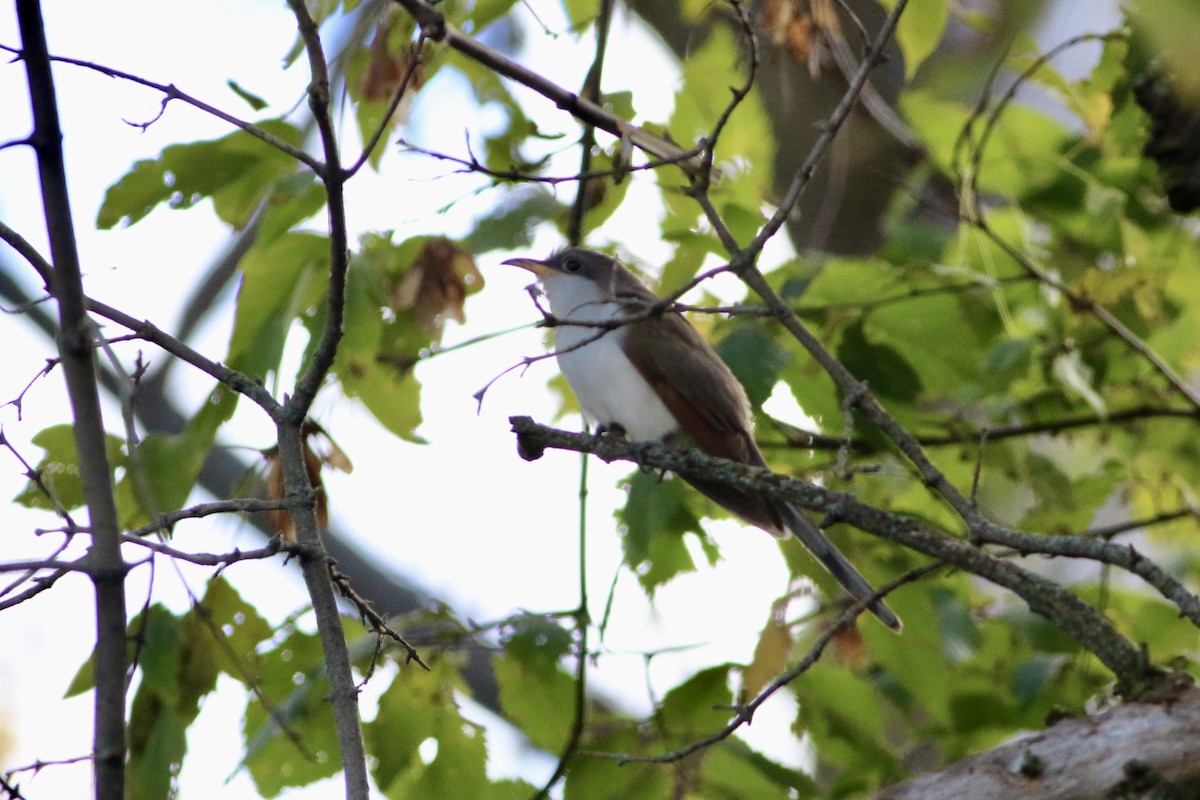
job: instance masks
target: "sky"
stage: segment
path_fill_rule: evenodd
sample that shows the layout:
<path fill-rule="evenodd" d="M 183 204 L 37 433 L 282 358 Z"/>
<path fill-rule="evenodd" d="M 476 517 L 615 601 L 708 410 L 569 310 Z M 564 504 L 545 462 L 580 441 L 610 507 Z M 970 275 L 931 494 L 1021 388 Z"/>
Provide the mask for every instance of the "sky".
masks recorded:
<path fill-rule="evenodd" d="M 478 622 L 517 612 L 562 610 L 577 603 L 579 456 L 557 451 L 529 464 L 518 457 L 506 418 L 519 413 L 553 423 L 559 401 L 544 385 L 557 371 L 549 360 L 498 380 L 478 411 L 472 394 L 521 358 L 546 349 L 541 331 L 523 330 L 431 359 L 416 368 L 423 386 L 424 446 L 405 443 L 385 432 L 361 407 L 328 389 L 316 400 L 315 415 L 355 464 L 354 473 L 326 476 L 334 521 L 384 564 Z M 187 212 L 157 211 L 133 228 L 97 233 L 93 223 L 105 190 L 138 159 L 153 157 L 166 144 L 224 136 L 227 124 L 178 103 L 145 132 L 124 122 L 154 118 L 161 100 L 154 92 L 72 67 L 55 68 L 72 198 L 88 293 L 171 331 L 187 292 L 227 240 L 208 203 Z M 295 34 L 285 4 L 219 0 L 201 5 L 137 0 L 103 4 L 50 1 L 45 10 L 50 50 L 171 84 L 239 116 L 254 116 L 225 84 L 231 78 L 272 103 L 267 113 L 280 113 L 299 101 L 308 78 L 303 62 L 284 72 L 279 66 Z M 725 557 L 721 564 L 663 587 L 651 607 L 627 571 L 619 577 L 606 654 L 588 680 L 607 697 L 636 712 L 703 663 L 748 660 L 773 600 L 789 589 L 786 571 L 770 536 L 729 521 L 708 526 Z M 90 745 L 90 698 L 61 699 L 71 678 L 90 651 L 93 626 L 91 587 L 84 578 L 71 576 L 35 600 L 0 617 L 0 769 L 86 754 Z M 351 184 L 347 208 L 355 230 L 397 229 L 396 240 L 430 230 L 429 209 L 454 204 L 431 223 L 451 237 L 464 235 L 497 195 L 471 195 L 479 183 L 428 159 L 399 155 L 393 146 L 379 176 L 367 172 Z M 226 678 L 193 727 L 180 797 L 257 797 L 239 763 L 243 693 Z M 537 320 L 525 291 L 527 273 L 498 265 L 506 254 L 492 253 L 480 262 L 487 288 L 467 301 L 467 324 L 447 326 L 445 346 Z M 612 39 L 638 59 L 610 59 L 605 72 L 605 91 L 635 89 L 638 107 L 668 108 L 679 71 L 635 23 L 618 14 Z M 405 137 L 448 150 L 496 123 L 486 110 L 478 113 L 461 83 L 445 73 L 418 96 Z M 623 500 L 617 484 L 629 468 L 592 461 L 589 478 L 587 564 L 594 614 L 619 568 L 622 555 L 611 511 Z M 46 253 L 33 157 L 24 147 L 0 150 L 0 217 Z M 297 569 L 272 561 L 235 565 L 231 580 L 263 615 L 277 623 L 308 602 Z M 34 383 L 19 418 L 13 405 L 0 408 L 0 427 L 31 463 L 41 455 L 30 439 L 41 429 L 68 419 L 60 374 Z M 619 237 L 629 251 L 649 265 L 669 252 L 654 236 L 657 205 L 651 179 L 635 177 L 628 201 L 598 237 Z M 20 317 L 2 315 L 0 402 L 16 397 L 51 355 L 47 341 L 29 333 Z M 531 35 L 523 58 L 567 87 L 580 85 L 591 55 L 591 42 Z M 467 707 L 469 716 L 490 725 L 491 773 L 543 781 L 553 767 L 480 711 Z M 795 714 L 790 698 L 780 694 L 764 707 L 745 736 L 754 745 L 788 764 L 804 764 L 804 750 L 783 734 Z M 50 543 L 31 533 L 54 519 L 0 502 L 5 561 L 39 556 Z M 259 544 L 257 535 L 233 519 L 180 525 L 175 545 L 214 552 Z M 21 780 L 30 799 L 84 796 L 90 789 L 90 767 L 51 767 Z M 0 97 L 11 112 L 0 116 L 0 142 L 28 133 L 26 78 L 19 63 L 0 68 Z M 199 594 L 209 570 L 186 566 L 157 570 L 153 597 L 178 609 L 186 607 L 184 583 Z M 261 448 L 271 445 L 272 425 L 245 402 L 222 439 L 228 447 Z M 1043 38 L 1053 43 L 1078 30 L 1104 28 L 1094 3 L 1061 2 Z M 228 343 L 231 297 L 198 334 L 198 348 L 219 359 Z M 26 483 L 14 458 L 0 450 L 0 498 L 14 498 Z M 186 396 L 203 397 L 211 380 L 177 367 L 173 378 Z M 528 94 L 530 112 L 551 130 L 565 125 L 550 103 Z M 803 422 L 791 397 L 777 391 L 770 410 L 795 423 Z M 15 13 L 0 9 L 0 43 L 17 46 Z M 130 608 L 144 602 L 148 588 L 144 569 L 129 580 Z M 550 29 L 562 29 L 555 1 L 532 4 Z M 654 660 L 647 679 L 639 651 L 684 647 Z M 543 255 L 562 242 L 542 230 L 530 254 Z M 788 257 L 787 245 L 776 241 L 764 256 L 767 267 Z M 325 797 L 333 789 L 327 784 L 287 793 L 292 798 Z M 153 362 L 164 357 L 150 347 L 120 347 L 126 359 L 142 349 Z M 377 678 L 365 693 L 364 714 L 371 717 L 371 694 L 387 685 Z M 121 433 L 118 409 L 107 404 L 108 430 Z M 37 290 L 31 269 L 0 253 Z M 724 282 L 709 290 L 736 297 L 736 286 Z M 579 418 L 566 417 L 559 424 L 578 429 Z M 294 365 L 302 336 L 286 358 Z"/>

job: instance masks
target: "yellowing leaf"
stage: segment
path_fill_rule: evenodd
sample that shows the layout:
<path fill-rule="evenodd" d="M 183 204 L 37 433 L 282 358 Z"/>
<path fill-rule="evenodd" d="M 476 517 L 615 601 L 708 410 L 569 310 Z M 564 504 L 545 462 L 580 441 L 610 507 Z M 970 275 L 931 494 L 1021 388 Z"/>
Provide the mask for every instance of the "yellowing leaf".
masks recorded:
<path fill-rule="evenodd" d="M 896 39 L 904 56 L 906 79 L 911 79 L 926 58 L 933 53 L 945 29 L 948 13 L 946 0 L 911 0 L 903 12 L 896 31 Z M 895 6 L 895 0 L 880 0 L 889 11 Z"/>
<path fill-rule="evenodd" d="M 793 642 L 789 627 L 784 624 L 783 616 L 786 606 L 786 600 L 781 601 L 777 600 L 773 605 L 770 615 L 759 637 L 752 661 L 743 671 L 739 703 L 746 703 L 755 697 L 769 681 L 781 672 L 786 664 Z"/>

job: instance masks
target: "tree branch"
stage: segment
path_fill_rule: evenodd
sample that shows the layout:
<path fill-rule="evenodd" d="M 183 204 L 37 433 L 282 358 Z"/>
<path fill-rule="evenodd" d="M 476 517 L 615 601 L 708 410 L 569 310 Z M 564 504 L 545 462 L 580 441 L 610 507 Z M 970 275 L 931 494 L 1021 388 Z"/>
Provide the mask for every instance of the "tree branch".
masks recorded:
<path fill-rule="evenodd" d="M 357 701 L 358 695 L 328 563 L 313 507 L 308 504 L 313 495 L 306 467 L 303 424 L 313 400 L 333 362 L 342 332 L 349 253 L 344 191 L 345 177 L 342 170 L 335 125 L 330 113 L 330 82 L 326 59 L 316 24 L 303 0 L 287 0 L 298 24 L 310 67 L 309 103 L 323 146 L 325 168 L 320 174 L 325 185 L 330 237 L 330 275 L 327 295 L 328 313 L 324 330 L 310 362 L 296 383 L 293 396 L 287 401 L 275 423 L 285 492 L 289 498 L 303 498 L 306 506 L 291 509 L 297 539 L 301 547 L 301 568 L 313 604 L 329 682 L 329 692 L 348 800 L 367 800 L 370 791 Z"/>
<path fill-rule="evenodd" d="M 522 84 L 554 102 L 557 106 L 583 122 L 595 126 L 659 159 L 670 160 L 686 154 L 684 149 L 619 118 L 604 109 L 597 103 L 567 90 L 463 33 L 448 23 L 442 13 L 421 0 L 395 0 L 416 20 L 425 38 L 443 43 L 501 75 Z M 695 156 L 678 162 L 687 174 L 694 174 L 701 164 Z"/>
<path fill-rule="evenodd" d="M 36 154 L 53 264 L 48 285 L 59 306 L 59 348 L 74 418 L 74 436 L 92 538 L 88 556 L 96 603 L 96 629 L 94 749 L 96 800 L 124 800 L 125 725 L 126 613 L 124 586 L 126 566 L 121 554 L 116 506 L 94 365 L 91 324 L 88 318 L 68 193 L 57 102 L 39 0 L 18 0 L 17 11 L 34 121 L 32 144 Z"/>
<path fill-rule="evenodd" d="M 1141 797 L 1176 798 L 1195 797 L 1200 790 L 1200 760 L 1195 759 L 1195 742 L 1200 739 L 1200 688 L 1191 688 L 1152 702 L 1128 702 L 1098 715 L 1064 719 L 1037 733 L 1023 735 L 1010 743 L 961 760 L 944 770 L 928 773 L 875 795 L 875 800 L 1013 800 L 1060 800 L 1064 798 L 1096 798 Z"/>
<path fill-rule="evenodd" d="M 1094 655 L 1118 678 L 1118 691 L 1126 696 L 1138 693 L 1158 672 L 1146 662 L 1146 655 L 1114 629 L 1105 616 L 1056 583 L 995 556 L 972 544 L 915 520 L 869 506 L 848 494 L 834 492 L 757 468 L 707 456 L 696 450 L 678 450 L 656 443 L 631 443 L 614 438 L 571 433 L 538 425 L 527 417 L 509 418 L 518 439 L 518 452 L 526 459 L 538 458 L 547 447 L 595 454 L 605 461 L 629 461 L 642 466 L 669 470 L 687 478 L 718 481 L 737 488 L 783 499 L 971 572 L 1015 593 L 1036 613 L 1058 626 Z"/>

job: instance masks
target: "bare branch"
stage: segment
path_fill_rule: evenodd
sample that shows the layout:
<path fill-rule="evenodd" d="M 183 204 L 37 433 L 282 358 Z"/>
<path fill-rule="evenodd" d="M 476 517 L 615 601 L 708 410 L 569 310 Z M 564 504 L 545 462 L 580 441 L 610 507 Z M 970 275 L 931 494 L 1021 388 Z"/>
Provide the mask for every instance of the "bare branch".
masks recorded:
<path fill-rule="evenodd" d="M 86 556 L 73 561 L 62 561 L 55 559 L 0 563 L 0 572 L 6 572 L 29 571 L 34 572 L 46 570 L 83 572 L 90 575 L 93 571 L 89 565 Z"/>
<path fill-rule="evenodd" d="M 254 402 L 275 419 L 282 413 L 282 407 L 262 385 L 259 380 L 215 362 L 159 329 L 151 322 L 137 319 L 117 309 L 94 299 L 87 299 L 87 308 L 102 317 L 112 320 L 138 335 L 142 339 L 156 345 L 187 363 L 199 369 Z"/>
<path fill-rule="evenodd" d="M 328 68 L 317 26 L 303 0 L 287 0 L 297 20 L 307 55 L 312 77 L 308 91 L 309 103 L 322 143 L 326 169 L 321 176 L 326 190 L 330 245 L 330 273 L 327 294 L 328 315 L 321 338 L 314 350 L 308 367 L 296 382 L 293 395 L 284 407 L 285 417 L 297 426 L 305 419 L 314 397 L 332 365 L 343 331 L 346 279 L 349 261 L 349 248 L 344 185 L 346 179 L 342 167 L 335 124 L 330 112 L 331 86 Z"/>
<path fill-rule="evenodd" d="M 125 646 L 126 612 L 124 582 L 126 567 L 120 549 L 118 520 L 92 350 L 92 328 L 88 317 L 68 191 L 56 97 L 39 0 L 18 0 L 17 11 L 34 120 L 33 146 L 37 157 L 53 270 L 44 278 L 59 307 L 59 349 L 74 417 L 74 435 L 92 537 L 88 558 L 96 601 L 97 633 L 95 666 L 94 741 L 96 800 L 123 800 L 125 792 Z"/>
<path fill-rule="evenodd" d="M 226 554 L 192 553 L 173 548 L 164 544 L 128 534 L 122 535 L 122 541 L 140 546 L 155 553 L 202 566 L 224 566 L 246 560 L 260 560 L 274 556 L 282 550 L 287 551 L 289 547 L 278 539 L 270 540 L 266 547 L 245 551 L 238 549 Z"/>
<path fill-rule="evenodd" d="M 968 797 L 974 800 L 1048 800 L 1052 798 L 1193 797 L 1200 782 L 1200 764 L 1195 757 L 1195 742 L 1200 735 L 1200 688 L 1179 688 L 1151 701 L 1125 703 L 1096 715 L 1068 718 L 1048 725 L 1045 730 L 1024 734 L 1001 746 L 964 759 L 944 769 L 922 775 L 876 794 L 874 800 L 955 800 Z"/>
<path fill-rule="evenodd" d="M 610 169 L 600 170 L 586 170 L 572 175 L 558 176 L 542 176 L 514 169 L 506 170 L 496 170 L 488 167 L 471 154 L 468 159 L 421 147 L 401 138 L 398 143 L 409 151 L 440 160 L 460 165 L 463 169 L 453 171 L 460 174 L 477 173 L 499 180 L 520 183 L 539 183 L 552 186 L 564 183 L 585 182 L 589 180 L 607 178 L 617 178 L 639 172 L 653 170 L 694 158 L 703 150 L 700 146 L 673 157 L 661 159 L 653 159 L 639 165 L 624 165 Z"/>
<path fill-rule="evenodd" d="M 277 500 L 266 500 L 250 498 L 240 498 L 196 504 L 187 508 L 159 514 L 156 521 L 127 533 L 127 538 L 141 538 L 160 532 L 169 532 L 175 524 L 186 519 L 197 519 L 216 514 L 233 513 L 251 513 L 280 510 L 289 510 L 303 505 L 302 499 L 288 498 Z"/>

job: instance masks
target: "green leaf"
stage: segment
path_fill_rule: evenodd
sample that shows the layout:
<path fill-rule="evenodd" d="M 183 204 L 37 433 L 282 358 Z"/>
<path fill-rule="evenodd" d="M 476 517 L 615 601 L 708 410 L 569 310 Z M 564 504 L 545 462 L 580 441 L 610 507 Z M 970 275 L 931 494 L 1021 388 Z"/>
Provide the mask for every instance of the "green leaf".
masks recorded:
<path fill-rule="evenodd" d="M 273 636 L 274 631 L 269 623 L 222 577 L 211 579 L 200 605 L 202 609 L 194 613 L 195 624 L 203 624 L 213 637 L 218 631 L 225 645 L 213 648 L 212 666 L 251 688 L 258 660 L 257 647 Z"/>
<path fill-rule="evenodd" d="M 594 0 L 562 0 L 562 5 L 573 30 L 577 30 L 590 23 L 595 19 L 598 13 L 598 3 Z"/>
<path fill-rule="evenodd" d="M 295 319 L 320 299 L 324 290 L 329 257 L 328 237 L 310 233 L 290 233 L 262 246 L 254 246 L 241 261 L 242 279 L 237 298 L 237 306 L 227 361 L 229 366 L 251 375 L 263 378 L 277 370 L 287 336 Z"/>
<path fill-rule="evenodd" d="M 664 229 L 663 239 L 677 244 L 673 256 L 664 266 L 658 280 L 659 290 L 664 294 L 674 292 L 693 279 L 709 254 L 724 255 L 719 240 L 712 234 L 694 232 L 689 229 L 667 233 Z"/>
<path fill-rule="evenodd" d="M 865 381 L 874 394 L 911 403 L 923 391 L 920 377 L 899 351 L 885 343 L 868 340 L 865 334 L 863 325 L 860 321 L 852 324 L 846 329 L 837 351 L 838 359 L 860 380 Z"/>
<path fill-rule="evenodd" d="M 574 761 L 568 771 L 564 788 L 563 800 L 667 800 L 678 796 L 669 772 L 655 764 L 639 763 L 621 764 L 614 760 L 602 758 L 581 758 Z M 613 724 L 588 742 L 588 750 L 619 753 L 642 752 L 646 750 L 646 739 L 634 726 Z"/>
<path fill-rule="evenodd" d="M 323 185 L 317 177 L 310 172 L 300 171 L 287 176 L 277 183 L 267 199 L 255 241 L 260 246 L 268 244 L 291 230 L 297 225 L 311 218 L 326 206 L 326 193 Z"/>
<path fill-rule="evenodd" d="M 323 669 L 323 654 L 317 635 L 295 631 L 257 660 L 259 690 L 248 699 L 244 721 L 246 752 L 244 760 L 257 789 L 265 797 L 275 797 L 286 787 L 306 785 L 334 774 L 341 768 L 336 732 L 331 707 L 327 699 L 329 688 Z"/>
<path fill-rule="evenodd" d="M 709 190 L 713 203 L 725 214 L 736 235 L 745 241 L 747 232 L 756 231 L 761 218 L 760 210 L 764 199 L 770 195 L 776 142 L 762 98 L 755 87 L 739 105 L 719 138 L 713 162 L 720 171 L 720 177 Z M 668 125 L 671 138 L 686 149 L 702 138 L 711 138 L 716 121 L 725 111 L 729 98 L 725 87 L 739 86 L 745 82 L 743 61 L 738 44 L 727 26 L 713 27 L 701 45 L 689 49 L 683 65 L 683 78 Z M 673 231 L 692 228 L 698 209 L 694 201 L 678 192 L 679 179 L 673 172 L 659 170 L 657 178 L 663 187 L 669 215 L 662 229 Z"/>
<path fill-rule="evenodd" d="M 456 671 L 446 663 L 434 660 L 429 671 L 403 667 L 381 698 L 376 719 L 364 726 L 364 740 L 373 759 L 375 780 L 389 798 L 430 797 L 486 797 L 486 748 L 483 730 L 462 718 L 455 701 L 455 692 L 459 682 Z"/>
<path fill-rule="evenodd" d="M 615 178 L 592 178 L 587 183 L 590 194 L 583 221 L 583 233 L 584 237 L 598 228 L 620 207 L 631 183 L 628 179 L 618 183 Z M 613 145 L 611 152 L 598 152 L 593 156 L 592 171 L 614 170 L 616 155 L 622 143 L 618 142 Z M 565 216 L 559 219 L 560 228 L 565 232 L 568 220 Z"/>
<path fill-rule="evenodd" d="M 716 799 L 723 798 L 753 798 L 757 800 L 788 800 L 795 797 L 817 797 L 814 782 L 801 772 L 786 768 L 753 751 L 737 739 L 730 739 L 707 751 L 700 765 L 699 797 Z"/>
<path fill-rule="evenodd" d="M 1062 656 L 1035 655 L 1017 665 L 1011 674 L 1010 689 L 1023 708 L 1028 708 L 1041 693 L 1050 685 L 1052 680 L 1064 666 L 1066 659 Z"/>
<path fill-rule="evenodd" d="M 131 637 L 139 637 L 138 655 L 142 678 L 132 704 L 128 726 L 129 752 L 130 796 L 140 798 L 168 798 L 172 775 L 178 770 L 186 749 L 185 729 L 187 724 L 181 717 L 179 708 L 182 631 L 180 621 L 162 606 L 153 605 L 130 625 Z"/>
<path fill-rule="evenodd" d="M 98 215 L 97 226 L 107 230 L 119 224 L 131 225 L 141 220 L 160 204 L 167 203 L 171 208 L 186 209 L 207 198 L 211 199 L 218 217 L 234 228 L 241 228 L 248 222 L 255 208 L 273 185 L 296 168 L 293 157 L 241 130 L 220 139 L 168 146 L 157 159 L 138 161 L 128 173 L 108 189 Z M 295 127 L 281 120 L 267 120 L 256 124 L 259 128 L 292 145 L 299 146 L 301 135 Z"/>
<path fill-rule="evenodd" d="M 616 513 L 624 526 L 623 544 L 626 562 L 636 575 L 644 590 L 650 593 L 679 574 L 694 571 L 696 566 L 683 538 L 685 533 L 692 532 L 703 538 L 704 534 L 697 516 L 689 507 L 694 494 L 682 481 L 674 478 L 665 478 L 639 471 L 626 480 L 629 494 L 624 508 Z"/>
<path fill-rule="evenodd" d="M 895 36 L 904 56 L 906 80 L 911 80 L 920 66 L 934 51 L 943 34 L 947 22 L 948 12 L 946 0 L 910 0 L 899 21 Z M 895 6 L 895 0 L 881 0 L 883 6 L 889 11 Z"/>
<path fill-rule="evenodd" d="M 864 691 L 860 677 L 844 668 L 822 661 L 806 672 L 802 679 L 794 684 L 799 705 L 798 727 L 811 736 L 822 763 L 833 765 L 853 777 L 860 790 L 888 778 L 894 781 L 905 774 L 896 755 L 880 743 L 886 721 L 886 706 L 882 707 L 877 692 Z"/>
<path fill-rule="evenodd" d="M 177 710 L 171 707 L 159 708 L 150 714 L 135 701 L 130 721 L 130 736 L 137 744 L 131 741 L 126 782 L 128 800 L 166 800 L 174 796 L 173 787 L 187 749 L 186 724 L 180 719 Z"/>
<path fill-rule="evenodd" d="M 492 661 L 499 690 L 500 701 L 507 718 L 525 734 L 535 746 L 550 752 L 559 752 L 565 745 L 572 727 L 575 689 L 575 679 L 555 667 L 548 670 L 527 663 L 512 655 L 505 655 Z"/>
<path fill-rule="evenodd" d="M 502 203 L 494 207 L 491 212 L 476 220 L 471 232 L 462 242 L 463 247 L 477 255 L 495 250 L 515 250 L 532 245 L 534 230 L 538 224 L 560 218 L 566 213 L 566 207 L 542 186 L 524 186 L 514 189 Z"/>
<path fill-rule="evenodd" d="M 56 508 L 55 501 L 68 511 L 82 507 L 85 503 L 73 428 L 69 423 L 47 427 L 33 436 L 31 442 L 46 452 L 35 468 L 42 482 L 52 494 L 53 500 L 44 493 L 33 481 L 29 481 L 23 491 L 15 498 L 15 502 L 27 507 L 52 510 Z M 106 451 L 110 469 L 115 470 L 126 466 L 126 457 L 123 451 L 124 442 L 117 437 L 105 435 Z"/>
<path fill-rule="evenodd" d="M 229 88 L 249 105 L 255 111 L 260 111 L 268 105 L 266 101 L 259 96 L 248 91 L 242 87 L 234 80 L 228 79 L 226 82 Z"/>
<path fill-rule="evenodd" d="M 511 628 L 506 631 L 503 642 L 506 654 L 535 672 L 548 674 L 558 671 L 559 660 L 569 653 L 574 636 L 554 618 L 536 614 L 523 614 L 510 622 Z"/>
<path fill-rule="evenodd" d="M 703 669 L 669 691 L 663 699 L 658 710 L 658 717 L 669 742 L 682 744 L 718 731 L 728 723 L 734 701 L 734 697 L 729 685 L 729 674 L 733 665 L 726 663 Z"/>
<path fill-rule="evenodd" d="M 769 398 L 783 370 L 791 362 L 792 354 L 776 343 L 765 325 L 757 321 L 737 323 L 731 332 L 717 343 L 715 350 L 745 388 L 752 407 L 757 409 Z"/>

